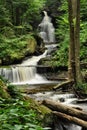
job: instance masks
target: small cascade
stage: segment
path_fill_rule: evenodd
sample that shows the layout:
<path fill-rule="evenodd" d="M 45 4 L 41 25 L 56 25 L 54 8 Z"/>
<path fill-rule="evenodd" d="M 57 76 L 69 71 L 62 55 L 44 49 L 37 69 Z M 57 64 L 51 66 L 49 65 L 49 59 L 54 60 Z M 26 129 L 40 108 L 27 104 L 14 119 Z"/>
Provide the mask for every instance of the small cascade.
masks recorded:
<path fill-rule="evenodd" d="M 44 52 L 45 53 L 39 56 L 34 56 L 31 58 L 26 59 L 28 60 L 23 61 L 23 63 L 19 65 L 12 66 L 11 68 L 0 68 L 0 75 L 2 76 L 13 84 L 24 84 L 31 83 L 29 84 L 33 83 L 33 84 L 38 82 L 42 83 L 40 82 L 44 82 L 47 81 L 46 78 L 43 77 L 38 74 L 37 75 L 36 68 L 37 64 L 40 59 L 46 56 L 47 52 L 47 50 Z"/>
<path fill-rule="evenodd" d="M 13 78 L 11 72 L 12 74 L 12 69 L 10 68 L 0 68 L 0 75 L 4 77 L 6 79 L 11 82 Z"/>
<path fill-rule="evenodd" d="M 17 67 L 13 68 L 12 66 L 12 68 L 13 82 L 16 83 L 17 82 L 21 82 L 26 81 L 27 82 L 32 79 L 35 75 L 36 71 L 36 68 L 34 67 L 25 67 L 19 66 L 21 67 Z"/>
<path fill-rule="evenodd" d="M 45 57 L 49 55 L 49 51 L 50 52 L 57 46 L 54 44 L 50 44 L 52 45 L 48 45 L 46 46 L 47 50 L 45 50 L 45 52 L 41 55 L 37 56 L 33 56 L 30 58 L 28 58 L 21 63 L 23 64 L 20 64 L 14 65 L 8 68 L 0 68 L 0 75 L 4 77 L 6 79 L 13 84 L 17 85 L 20 84 L 18 85 L 25 84 L 38 84 L 49 83 L 49 82 L 46 78 L 41 75 L 40 76 L 37 72 L 37 68 L 35 68 L 39 66 L 37 64 L 40 59 Z M 50 82 L 52 83 L 51 80 Z"/>
<path fill-rule="evenodd" d="M 55 29 L 51 21 L 51 19 L 48 15 L 46 11 L 43 11 L 44 15 L 44 17 L 42 21 L 39 25 L 38 27 L 40 31 L 40 35 L 44 42 L 45 43 L 55 43 Z"/>

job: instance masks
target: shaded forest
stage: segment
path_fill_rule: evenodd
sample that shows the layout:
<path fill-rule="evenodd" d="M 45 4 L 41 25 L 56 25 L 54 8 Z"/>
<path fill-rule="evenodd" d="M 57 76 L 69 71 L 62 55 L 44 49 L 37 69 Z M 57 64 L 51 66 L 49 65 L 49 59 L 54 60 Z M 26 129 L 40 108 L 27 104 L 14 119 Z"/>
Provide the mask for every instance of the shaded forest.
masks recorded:
<path fill-rule="evenodd" d="M 52 22 L 55 28 L 56 43 L 58 47 L 56 51 L 52 53 L 51 59 L 44 58 L 41 62 L 42 65 L 50 66 L 52 68 L 60 67 L 60 74 L 63 67 L 67 68 L 68 74 L 69 74 L 68 81 L 59 84 L 52 89 L 56 91 L 60 88 L 68 89 L 68 86 L 72 88 L 71 91 L 73 91 L 77 97 L 83 98 L 87 98 L 87 12 L 86 14 L 87 6 L 87 0 L 78 0 L 75 2 L 79 2 L 79 7 L 77 6 L 78 9 L 74 17 L 73 9 L 71 9 L 72 4 L 72 0 L 68 1 L 64 0 L 22 0 L 21 1 L 15 0 L 0 0 L 0 67 L 9 67 L 9 65 L 20 63 L 28 56 L 38 55 L 42 54 L 45 50 L 43 41 L 39 35 L 38 25 L 39 25 L 43 17 L 43 11 L 45 10 L 50 17 L 52 18 Z M 44 127 L 43 121 L 46 113 L 50 113 L 50 110 L 26 96 L 21 95 L 19 91 L 16 90 L 15 86 L 9 84 L 9 82 L 0 76 L 0 116 L 1 114 L 0 121 L 0 129 L 7 130 L 34 130 L 44 130 L 49 128 Z M 75 44 L 79 43 L 79 46 L 76 48 Z M 70 46 L 72 42 L 74 46 Z M 75 54 L 78 52 L 78 55 Z"/>

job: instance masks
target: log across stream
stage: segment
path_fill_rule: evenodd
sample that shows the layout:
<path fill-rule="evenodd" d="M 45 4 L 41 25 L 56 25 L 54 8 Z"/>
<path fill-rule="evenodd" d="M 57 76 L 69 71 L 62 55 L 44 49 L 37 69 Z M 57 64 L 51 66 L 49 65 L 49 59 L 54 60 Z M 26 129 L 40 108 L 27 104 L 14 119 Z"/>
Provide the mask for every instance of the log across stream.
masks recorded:
<path fill-rule="evenodd" d="M 87 112 L 85 112 L 80 109 L 78 111 L 78 108 L 73 107 L 75 108 L 73 108 L 69 106 L 64 105 L 60 103 L 52 101 L 53 100 L 43 100 L 42 104 L 43 104 L 52 110 L 52 113 L 56 115 L 60 118 L 64 119 L 68 121 L 76 124 L 84 127 L 87 128 Z"/>
<path fill-rule="evenodd" d="M 34 94 L 30 94 L 28 95 L 36 100 L 41 102 L 42 104 L 51 109 L 52 113 L 50 114 L 54 115 L 53 117 L 54 119 L 56 115 L 57 121 L 56 119 L 55 126 L 51 129 L 54 130 L 87 130 L 87 103 L 86 99 L 82 101 L 82 100 L 77 99 L 73 93 L 63 92 L 61 93 L 57 91 L 56 92 L 54 91 L 50 91 L 46 92 L 39 92 Z"/>

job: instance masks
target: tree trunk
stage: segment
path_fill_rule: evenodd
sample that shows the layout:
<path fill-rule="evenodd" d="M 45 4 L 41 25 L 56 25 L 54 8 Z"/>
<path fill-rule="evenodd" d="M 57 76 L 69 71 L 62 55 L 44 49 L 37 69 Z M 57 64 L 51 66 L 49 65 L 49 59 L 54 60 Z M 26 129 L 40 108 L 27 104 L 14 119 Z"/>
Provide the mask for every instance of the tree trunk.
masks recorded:
<path fill-rule="evenodd" d="M 74 82 L 72 80 L 68 80 L 68 81 L 63 82 L 53 87 L 53 90 L 59 89 L 66 90 L 72 87 L 70 86 L 73 86 Z"/>
<path fill-rule="evenodd" d="M 20 8 L 18 7 L 16 7 L 16 26 L 20 25 Z"/>
<path fill-rule="evenodd" d="M 65 120 L 78 125 L 83 127 L 87 128 L 87 121 L 84 121 L 75 117 L 69 115 L 59 112 L 53 111 L 55 112 L 51 112 L 56 115 L 58 116 L 56 117 L 58 117 Z"/>
<path fill-rule="evenodd" d="M 80 53 L 79 55 L 80 49 L 80 39 L 79 41 L 80 37 L 79 35 L 80 33 L 80 0 L 68 0 L 68 7 L 69 17 L 70 33 L 70 39 L 69 54 L 69 63 L 68 68 L 69 78 L 70 80 L 74 79 L 75 85 L 76 86 L 78 82 L 81 82 L 81 78 L 80 67 L 80 59 L 79 57 Z"/>
<path fill-rule="evenodd" d="M 81 77 L 80 66 L 80 0 L 77 0 L 77 4 L 76 2 L 77 8 L 76 7 L 77 11 L 76 9 L 77 14 L 76 12 L 76 18 L 75 31 L 75 37 L 74 35 L 75 39 L 74 37 L 75 41 L 75 60 L 76 74 L 76 83 L 81 82 L 82 82 L 81 79 L 82 81 Z"/>
<path fill-rule="evenodd" d="M 60 103 L 49 100 L 45 100 L 41 103 L 44 105 L 51 109 L 51 110 L 56 111 L 67 114 L 73 116 L 80 118 L 78 119 L 82 119 L 86 121 L 87 121 L 87 113 L 80 110 L 78 110 L 74 108 L 64 105 Z"/>
<path fill-rule="evenodd" d="M 68 0 L 68 5 L 69 19 L 70 33 L 70 40 L 69 51 L 69 55 L 68 68 L 69 79 L 72 80 L 73 78 L 75 82 L 76 73 L 75 70 L 75 52 L 74 39 L 74 29 L 73 16 L 72 2 L 72 0 Z"/>

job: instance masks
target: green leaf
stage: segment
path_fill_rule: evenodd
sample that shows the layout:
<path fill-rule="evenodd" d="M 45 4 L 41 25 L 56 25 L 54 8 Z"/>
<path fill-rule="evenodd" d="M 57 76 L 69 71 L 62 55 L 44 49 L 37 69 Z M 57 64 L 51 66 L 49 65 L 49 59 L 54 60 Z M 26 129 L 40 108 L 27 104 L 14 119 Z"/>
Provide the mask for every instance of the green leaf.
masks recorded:
<path fill-rule="evenodd" d="M 14 130 L 21 130 L 23 126 L 24 125 L 15 125 Z"/>

